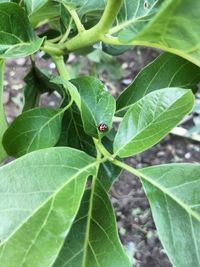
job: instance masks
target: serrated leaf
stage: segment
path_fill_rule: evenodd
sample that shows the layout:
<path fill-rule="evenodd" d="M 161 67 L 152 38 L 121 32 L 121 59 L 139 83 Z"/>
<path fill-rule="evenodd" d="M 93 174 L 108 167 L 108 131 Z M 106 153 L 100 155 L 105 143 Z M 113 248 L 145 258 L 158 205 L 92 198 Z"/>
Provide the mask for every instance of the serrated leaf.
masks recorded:
<path fill-rule="evenodd" d="M 0 261 L 4 267 L 28 266 L 47 267 L 52 266 L 60 250 L 72 224 L 78 210 L 85 188 L 87 177 L 94 174 L 96 170 L 95 166 L 96 164 L 95 159 L 80 151 L 69 148 L 50 148 L 31 153 L 1 168 L 0 169 L 0 199 L 0 238 L 1 242 L 0 247 Z"/>
<path fill-rule="evenodd" d="M 93 77 L 81 77 L 70 81 L 78 90 L 81 97 L 81 115 L 85 132 L 89 135 L 96 137 L 100 136 L 101 137 L 107 133 L 100 133 L 97 128 L 100 123 L 105 123 L 110 131 L 112 125 L 112 121 L 115 111 L 115 101 L 111 94 L 107 90 L 103 84 L 100 81 Z"/>
<path fill-rule="evenodd" d="M 78 214 L 68 236 L 65 241 L 64 245 L 58 258 L 53 267 L 59 267 L 61 266 L 70 267 L 74 266 L 79 267 L 130 267 L 131 265 L 123 250 L 118 237 L 114 213 L 110 200 L 106 192 L 98 181 L 97 181 L 93 192 L 86 191 Z"/>
<path fill-rule="evenodd" d="M 158 142 L 174 127 L 178 124 L 186 114 L 190 112 L 193 106 L 194 102 L 194 98 L 192 92 L 189 90 L 178 88 L 165 88 L 167 89 L 158 90 L 151 93 L 147 95 L 135 103 L 128 111 L 125 115 L 120 125 L 116 136 L 114 142 L 114 153 L 121 157 L 126 157 L 137 154 L 149 148 Z"/>
<path fill-rule="evenodd" d="M 23 8 L 18 5 L 14 3 L 0 3 L 0 23 L 1 27 L 0 36 L 0 58 L 12 58 L 26 56 L 35 53 L 40 47 L 42 45 L 43 39 L 37 38 L 30 25 L 26 14 Z"/>
<path fill-rule="evenodd" d="M 140 170 L 142 182 L 149 200 L 160 239 L 173 265 L 177 267 L 196 266 L 200 266 L 200 193 L 199 195 L 200 187 L 200 164 L 167 164 L 169 165 L 164 165 L 152 167 Z"/>
<path fill-rule="evenodd" d="M 172 54 L 166 53 L 159 57 L 140 72 L 133 82 L 118 98 L 116 103 L 117 105 L 117 114 L 122 115 L 136 102 L 143 97 L 149 93 L 156 90 L 169 87 L 179 87 L 181 88 L 192 89 L 195 93 L 198 88 L 196 87 L 200 80 L 200 70 L 197 66 L 182 58 Z"/>
<path fill-rule="evenodd" d="M 3 103 L 3 89 L 4 71 L 4 61 L 0 59 L 0 161 L 1 161 L 5 158 L 7 154 L 4 149 L 3 147 L 3 143 L 2 142 L 3 136 L 7 128 L 8 127 L 7 122 L 5 115 Z"/>
<path fill-rule="evenodd" d="M 57 143 L 60 136 L 62 119 L 64 111 L 61 109 L 39 108 L 34 109 L 30 110 L 23 113 L 18 117 L 15 120 L 7 130 L 4 135 L 3 139 L 3 143 L 4 147 L 8 154 L 17 157 L 21 156 L 32 151 L 44 148 L 52 147 Z"/>

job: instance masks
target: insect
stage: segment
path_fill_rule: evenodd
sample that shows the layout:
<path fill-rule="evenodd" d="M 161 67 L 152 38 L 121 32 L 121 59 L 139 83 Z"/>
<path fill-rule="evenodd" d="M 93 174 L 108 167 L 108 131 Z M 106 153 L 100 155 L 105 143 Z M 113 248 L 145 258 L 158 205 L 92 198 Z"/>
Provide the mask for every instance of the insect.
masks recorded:
<path fill-rule="evenodd" d="M 98 128 L 99 131 L 103 133 L 104 131 L 105 133 L 108 129 L 108 126 L 104 123 L 100 123 L 97 128 Z"/>

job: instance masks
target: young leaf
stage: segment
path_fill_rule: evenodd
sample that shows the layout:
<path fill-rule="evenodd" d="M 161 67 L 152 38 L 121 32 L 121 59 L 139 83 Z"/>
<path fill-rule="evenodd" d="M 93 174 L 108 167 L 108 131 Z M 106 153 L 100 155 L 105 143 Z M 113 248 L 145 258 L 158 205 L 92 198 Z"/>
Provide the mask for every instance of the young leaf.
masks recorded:
<path fill-rule="evenodd" d="M 130 267 L 131 265 L 121 246 L 118 236 L 114 212 L 108 195 L 99 182 L 97 182 L 93 192 L 87 190 L 82 201 L 80 209 L 74 223 L 66 240 L 58 258 L 53 267 L 59 267 L 61 266 L 70 267 L 74 266 L 79 267 Z"/>
<path fill-rule="evenodd" d="M 62 119 L 64 111 L 61 109 L 36 108 L 23 113 L 11 124 L 11 125 L 7 130 L 4 135 L 3 139 L 3 143 L 4 147 L 8 154 L 17 157 L 21 156 L 32 151 L 44 148 L 52 147 L 57 143 L 60 136 Z"/>
<path fill-rule="evenodd" d="M 1 27 L 0 36 L 0 58 L 10 58 L 26 56 L 35 53 L 40 47 L 44 39 L 37 38 L 30 25 L 26 14 L 23 8 L 18 5 L 14 3 L 0 3 L 0 23 Z"/>
<path fill-rule="evenodd" d="M 200 266 L 200 193 L 199 195 L 200 187 L 200 165 L 196 164 L 167 164 L 169 165 L 164 165 L 152 167 L 140 170 L 142 181 L 152 209 L 154 219 L 160 239 L 173 265 L 177 267 L 190 266 Z"/>
<path fill-rule="evenodd" d="M 27 266 L 47 267 L 52 266 L 57 257 L 77 213 L 85 188 L 87 177 L 94 174 L 96 170 L 96 164 L 95 159 L 80 151 L 68 148 L 50 148 L 31 153 L 9 164 L 4 167 L 0 168 L 0 181 L 1 185 L 0 190 L 0 219 L 1 223 L 0 232 L 0 261 L 4 267 Z"/>
<path fill-rule="evenodd" d="M 100 136 L 101 137 L 106 134 L 98 131 L 98 125 L 102 123 L 107 125 L 109 131 L 112 126 L 112 121 L 115 111 L 115 101 L 111 94 L 107 91 L 105 87 L 100 81 L 93 77 L 81 77 L 70 81 L 72 82 L 78 90 L 81 97 L 81 115 L 85 132 L 89 135 L 96 137 Z"/>
<path fill-rule="evenodd" d="M 7 155 L 3 147 L 2 141 L 5 130 L 6 132 L 7 127 L 7 123 L 4 110 L 3 103 L 3 88 L 4 70 L 4 61 L 0 59 L 0 161 L 3 160 L 6 156 Z"/>
<path fill-rule="evenodd" d="M 144 96 L 153 91 L 158 90 L 162 88 L 172 87 L 176 87 L 193 89 L 194 93 L 198 89 L 197 86 L 200 80 L 200 72 L 199 67 L 182 58 L 172 54 L 166 53 L 159 57 L 140 72 L 133 82 L 119 97 L 116 102 L 117 106 L 117 111 L 118 115 L 124 115 L 127 109 Z"/>
<path fill-rule="evenodd" d="M 141 152 L 149 148 L 158 142 L 174 127 L 178 124 L 186 114 L 190 112 L 193 106 L 194 100 L 193 93 L 189 90 L 178 88 L 165 88 L 167 89 L 158 90 L 151 93 L 147 95 L 134 104 L 128 111 L 125 115 L 120 125 L 116 136 L 114 142 L 114 153 L 121 157 L 127 157 Z"/>

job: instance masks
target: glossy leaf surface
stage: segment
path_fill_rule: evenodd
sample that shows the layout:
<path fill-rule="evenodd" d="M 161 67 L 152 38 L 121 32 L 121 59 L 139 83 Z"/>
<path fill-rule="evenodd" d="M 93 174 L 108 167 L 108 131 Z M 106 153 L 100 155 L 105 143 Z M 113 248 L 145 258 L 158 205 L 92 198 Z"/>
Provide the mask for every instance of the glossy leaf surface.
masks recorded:
<path fill-rule="evenodd" d="M 28 18 L 23 8 L 18 5 L 14 3 L 0 3 L 0 23 L 1 27 L 0 36 L 0 58 L 10 58 L 26 56 L 32 54 L 37 51 L 40 47 L 43 41 L 43 39 L 38 38 L 33 31 L 29 23 Z"/>
<path fill-rule="evenodd" d="M 173 265 L 177 267 L 196 266 L 200 266 L 200 196 L 199 192 L 200 188 L 200 165 L 196 164 L 168 164 L 144 169 L 140 170 L 143 184 L 152 209 L 154 220 L 162 243 Z"/>
<path fill-rule="evenodd" d="M 52 266 L 59 252 L 79 208 L 80 202 L 85 189 L 86 181 L 88 176 L 95 173 L 95 160 L 91 157 L 80 151 L 69 148 L 50 148 L 31 153 L 5 166 L 0 169 L 0 180 L 1 184 L 0 191 L 0 218 L 1 222 L 0 227 L 0 237 L 1 241 L 0 250 L 0 262 L 3 262 L 5 267 L 11 267 L 23 265 L 30 266 L 47 267 Z"/>
<path fill-rule="evenodd" d="M 23 113 L 15 120 L 7 130 L 4 135 L 3 139 L 3 143 L 4 147 L 8 154 L 17 157 L 21 156 L 32 151 L 44 148 L 52 147 L 57 143 L 60 136 L 61 130 L 61 126 L 63 114 L 63 110 L 44 108 L 36 108 Z"/>
<path fill-rule="evenodd" d="M 106 192 L 98 181 L 93 192 L 87 190 L 82 201 L 80 209 L 78 214 L 68 236 L 65 241 L 64 245 L 58 258 L 53 267 L 58 267 L 62 266 L 71 267 L 127 267 L 131 266 L 126 255 L 125 254 L 119 240 L 117 232 L 115 218 L 110 200 Z"/>
<path fill-rule="evenodd" d="M 89 77 L 81 77 L 70 81 L 75 85 L 78 90 L 81 97 L 81 115 L 85 132 L 89 135 L 97 137 L 105 135 L 107 133 L 102 133 L 98 131 L 98 125 L 102 123 L 106 124 L 109 131 L 112 126 L 112 121 L 115 111 L 115 101 L 111 94 L 107 91 L 105 87 L 100 81 L 95 78 L 87 76 Z"/>
<path fill-rule="evenodd" d="M 122 115 L 136 102 L 144 96 L 153 91 L 169 87 L 178 87 L 182 88 L 191 89 L 196 92 L 198 84 L 200 80 L 200 69 L 195 65 L 189 62 L 182 58 L 172 54 L 166 53 L 159 57 L 141 71 L 130 86 L 121 94 L 117 100 L 117 114 Z"/>
<path fill-rule="evenodd" d="M 134 44 L 150 46 L 159 48 L 166 51 L 173 53 L 185 58 L 199 66 L 200 66 L 200 51 L 199 46 L 200 44 L 199 39 L 200 29 L 198 26 L 200 22 L 199 11 L 200 13 L 200 4 L 199 0 L 181 0 L 177 1 L 171 0 L 167 0 L 165 1 L 160 1 L 164 3 L 163 4 L 157 13 L 153 18 L 149 24 L 140 32 L 135 35 L 135 30 L 128 27 L 123 32 L 119 34 L 119 41 L 123 44 Z M 149 5 L 148 10 L 152 7 L 156 1 L 152 1 L 152 6 L 150 1 L 144 1 Z M 142 0 L 137 2 L 143 2 Z"/>
<path fill-rule="evenodd" d="M 128 111 L 125 115 L 120 125 L 116 136 L 114 142 L 114 153 L 121 157 L 127 157 L 141 152 L 149 148 L 158 142 L 174 127 L 181 121 L 186 114 L 190 112 L 193 106 L 194 100 L 193 94 L 190 90 L 186 90 L 178 88 L 169 88 L 155 91 L 147 95 L 134 104 Z"/>

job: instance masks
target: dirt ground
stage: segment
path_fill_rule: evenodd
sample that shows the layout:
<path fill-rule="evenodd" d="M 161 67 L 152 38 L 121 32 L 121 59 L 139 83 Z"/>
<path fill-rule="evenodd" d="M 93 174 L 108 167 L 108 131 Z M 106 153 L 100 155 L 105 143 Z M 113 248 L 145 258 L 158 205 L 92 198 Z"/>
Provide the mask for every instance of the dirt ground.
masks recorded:
<path fill-rule="evenodd" d="M 114 186 L 114 190 L 111 194 L 113 203 L 116 211 L 120 237 L 128 253 L 132 260 L 133 266 L 138 267 L 170 267 L 171 265 L 161 245 L 153 222 L 149 205 L 139 180 L 128 173 L 124 172 Z M 200 162 L 200 144 L 196 143 L 183 138 L 179 138 L 169 134 L 162 142 L 151 149 L 135 157 L 128 159 L 127 162 L 131 165 L 138 168 L 154 165 L 172 162 Z M 8 61 L 6 66 L 4 103 L 9 122 L 11 122 L 15 116 L 20 113 L 22 106 L 22 92 L 23 84 L 22 80 L 30 66 L 30 59 L 19 58 L 14 61 Z M 160 53 L 150 49 L 138 49 L 136 48 L 131 51 L 126 53 L 118 59 L 123 69 L 123 78 L 119 81 L 114 81 L 111 86 L 113 94 L 117 95 L 121 89 L 126 87 L 132 80 L 143 66 L 150 62 Z M 38 55 L 38 63 L 40 67 L 48 67 L 51 72 L 55 72 L 55 65 L 48 61 L 41 60 Z M 56 97 L 47 97 L 44 103 L 54 107 L 56 103 Z M 109 86 L 107 75 L 104 73 L 101 78 Z M 77 59 L 74 57 L 69 58 L 70 63 Z"/>

